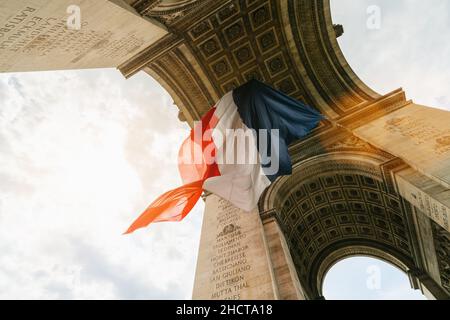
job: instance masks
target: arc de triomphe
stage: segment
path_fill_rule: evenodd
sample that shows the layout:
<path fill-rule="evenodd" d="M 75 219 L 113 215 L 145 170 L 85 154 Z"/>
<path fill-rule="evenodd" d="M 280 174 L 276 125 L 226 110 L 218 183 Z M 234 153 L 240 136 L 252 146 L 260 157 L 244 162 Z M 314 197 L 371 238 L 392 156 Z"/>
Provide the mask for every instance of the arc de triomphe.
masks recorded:
<path fill-rule="evenodd" d="M 205 196 L 206 205 L 193 298 L 199 299 L 322 299 L 322 282 L 327 270 L 342 258 L 357 255 L 373 256 L 394 264 L 408 274 L 413 288 L 420 289 L 429 297 L 444 299 L 450 295 L 450 113 L 418 105 L 406 99 L 402 88 L 382 96 L 368 88 L 351 69 L 339 48 L 337 38 L 343 34 L 343 27 L 332 23 L 329 0 L 93 0 L 85 1 L 27 0 L 0 2 L 0 72 L 14 71 L 116 67 L 128 78 L 142 70 L 157 79 L 173 98 L 180 111 L 179 118 L 191 124 L 210 108 L 223 94 L 252 78 L 261 80 L 318 109 L 333 121 L 324 121 L 310 136 L 290 146 L 294 167 L 293 175 L 277 180 L 264 194 L 259 203 L 259 210 L 252 213 L 242 213 L 214 195 Z M 74 22 L 80 17 L 80 28 L 68 28 L 67 20 Z"/>

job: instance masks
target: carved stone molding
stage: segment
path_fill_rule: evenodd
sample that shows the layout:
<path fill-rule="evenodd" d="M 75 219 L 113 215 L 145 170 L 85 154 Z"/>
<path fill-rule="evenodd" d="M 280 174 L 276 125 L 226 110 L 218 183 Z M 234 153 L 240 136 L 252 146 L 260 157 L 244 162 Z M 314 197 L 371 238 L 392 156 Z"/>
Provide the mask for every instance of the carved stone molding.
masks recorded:
<path fill-rule="evenodd" d="M 450 233 L 445 230 L 434 222 L 432 222 L 433 235 L 434 239 L 440 274 L 442 287 L 450 294 Z"/>
<path fill-rule="evenodd" d="M 395 178 L 394 179 L 395 172 L 405 169 L 409 167 L 409 165 L 405 163 L 402 159 L 398 158 L 394 158 L 390 160 L 389 160 L 381 165 L 381 171 L 383 176 L 383 180 L 385 181 L 388 193 L 395 194 L 398 192 L 396 185 Z"/>
<path fill-rule="evenodd" d="M 328 147 L 329 150 L 333 150 L 352 149 L 371 149 L 371 147 L 369 144 L 355 136 L 351 136 L 349 135 L 344 139 L 335 143 Z"/>
<path fill-rule="evenodd" d="M 207 1 L 205 0 L 181 0 L 177 1 L 157 0 L 136 0 L 131 4 L 139 14 L 155 19 L 167 25 L 173 24 L 176 20 L 181 18 L 185 16 L 190 12 L 194 10 Z"/>
<path fill-rule="evenodd" d="M 406 106 L 412 102 L 407 100 L 406 99 L 406 94 L 402 89 L 398 89 L 390 93 L 389 93 L 384 96 L 360 106 L 359 106 L 357 110 L 353 110 L 339 119 L 338 123 L 344 127 L 350 130 L 360 127 L 362 125 L 370 122 Z"/>

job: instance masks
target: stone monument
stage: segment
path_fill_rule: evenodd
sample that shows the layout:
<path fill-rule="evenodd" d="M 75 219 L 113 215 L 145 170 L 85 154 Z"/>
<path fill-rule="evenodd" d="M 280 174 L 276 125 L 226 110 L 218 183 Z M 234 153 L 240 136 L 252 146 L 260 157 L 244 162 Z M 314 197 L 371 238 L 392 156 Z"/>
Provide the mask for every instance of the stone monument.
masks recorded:
<path fill-rule="evenodd" d="M 382 96 L 368 88 L 350 68 L 338 46 L 337 37 L 343 35 L 343 27 L 332 23 L 329 0 L 109 0 L 61 1 L 28 0 L 19 2 L 0 1 L 0 72 L 105 67 L 117 67 L 126 78 L 142 70 L 160 82 L 172 96 L 180 111 L 179 118 L 191 124 L 198 119 L 225 93 L 251 79 L 259 79 L 316 108 L 328 117 L 312 134 L 290 146 L 294 167 L 293 175 L 278 179 L 262 195 L 258 209 L 250 213 L 240 211 L 215 195 L 205 195 L 206 203 L 193 299 L 322 299 L 322 285 L 325 274 L 335 263 L 346 257 L 360 255 L 376 257 L 393 264 L 408 274 L 413 288 L 421 290 L 429 298 L 448 299 L 450 294 L 450 113 L 419 105 L 407 99 L 401 88 Z M 81 8 L 81 30 L 66 30 L 62 23 L 67 17 L 66 7 L 73 4 Z"/>

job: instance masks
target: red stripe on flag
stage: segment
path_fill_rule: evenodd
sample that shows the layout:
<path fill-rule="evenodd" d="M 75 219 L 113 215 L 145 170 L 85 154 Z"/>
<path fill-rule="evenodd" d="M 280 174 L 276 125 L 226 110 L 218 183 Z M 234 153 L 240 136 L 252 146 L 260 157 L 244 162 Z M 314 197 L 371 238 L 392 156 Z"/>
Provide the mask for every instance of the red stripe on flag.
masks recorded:
<path fill-rule="evenodd" d="M 213 141 L 211 135 L 212 130 L 216 125 L 218 121 L 214 114 L 216 109 L 212 108 L 202 119 L 200 123 L 192 130 L 190 135 L 183 143 L 180 149 L 179 156 L 179 171 L 184 185 L 180 187 L 167 192 L 156 199 L 133 223 L 124 234 L 129 234 L 140 228 L 145 227 L 154 222 L 177 221 L 181 221 L 192 209 L 199 199 L 203 191 L 203 183 L 209 178 L 219 176 L 220 172 L 216 163 L 211 161 L 215 158 L 216 149 Z M 201 132 L 201 139 L 196 140 L 195 131 Z"/>

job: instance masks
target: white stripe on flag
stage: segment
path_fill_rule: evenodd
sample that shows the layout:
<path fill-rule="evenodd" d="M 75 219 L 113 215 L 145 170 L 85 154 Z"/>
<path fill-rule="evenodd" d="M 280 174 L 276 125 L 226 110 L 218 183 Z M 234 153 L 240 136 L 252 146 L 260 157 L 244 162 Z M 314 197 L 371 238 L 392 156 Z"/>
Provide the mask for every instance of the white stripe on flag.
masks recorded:
<path fill-rule="evenodd" d="M 252 132 L 243 122 L 239 115 L 237 107 L 234 102 L 232 92 L 229 92 L 217 103 L 216 108 L 215 115 L 219 120 L 213 132 L 213 139 L 217 149 L 216 157 L 221 176 L 210 178 L 205 181 L 203 188 L 208 191 L 220 196 L 229 201 L 237 207 L 247 211 L 251 211 L 255 208 L 262 193 L 271 182 L 264 174 L 260 162 L 260 157 L 258 151 L 256 137 L 250 132 Z M 239 139 L 239 131 L 235 130 L 240 130 L 248 140 L 246 143 Z M 246 161 L 238 161 L 240 157 Z"/>

